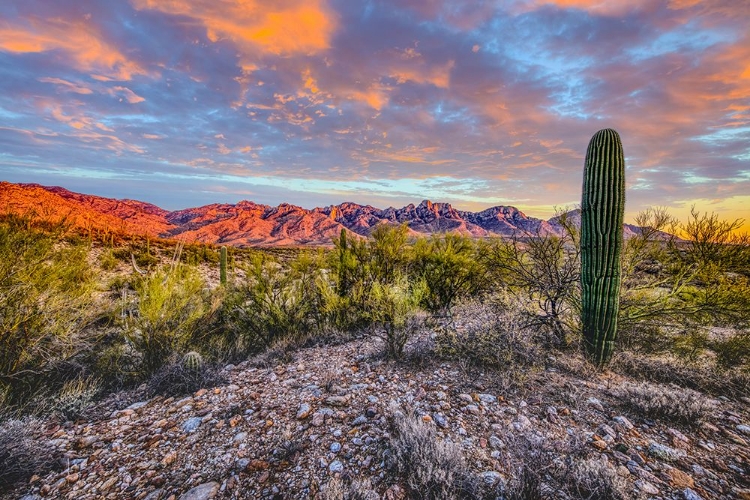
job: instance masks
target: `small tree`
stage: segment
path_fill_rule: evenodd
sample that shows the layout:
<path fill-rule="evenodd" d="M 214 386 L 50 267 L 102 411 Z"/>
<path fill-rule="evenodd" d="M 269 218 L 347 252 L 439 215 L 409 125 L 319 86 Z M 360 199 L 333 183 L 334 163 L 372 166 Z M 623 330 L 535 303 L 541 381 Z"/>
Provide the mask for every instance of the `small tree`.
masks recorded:
<path fill-rule="evenodd" d="M 467 237 L 453 234 L 433 235 L 430 239 L 420 238 L 413 247 L 413 256 L 414 274 L 425 281 L 427 290 L 424 296 L 423 303 L 430 312 L 451 316 L 451 309 L 457 299 L 477 294 L 486 287 L 486 267 L 480 263 L 477 244 Z"/>
<path fill-rule="evenodd" d="M 580 302 L 580 263 L 580 257 L 577 237 L 579 233 L 564 214 L 559 217 L 564 230 L 562 236 L 538 233 L 534 236 L 525 238 L 514 237 L 509 241 L 495 241 L 487 254 L 487 265 L 494 270 L 496 281 L 505 285 L 511 293 L 517 296 L 521 295 L 537 305 L 536 312 L 527 316 L 527 326 L 542 326 L 550 330 L 555 343 L 568 345 L 568 333 L 576 330 L 577 313 Z"/>

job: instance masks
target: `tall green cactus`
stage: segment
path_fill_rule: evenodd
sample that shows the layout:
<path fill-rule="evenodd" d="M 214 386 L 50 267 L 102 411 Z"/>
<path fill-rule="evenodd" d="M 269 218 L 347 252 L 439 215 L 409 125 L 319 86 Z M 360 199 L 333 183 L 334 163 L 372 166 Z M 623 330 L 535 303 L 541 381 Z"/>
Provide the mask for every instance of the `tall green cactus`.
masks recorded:
<path fill-rule="evenodd" d="M 223 245 L 220 249 L 220 285 L 226 285 L 227 281 L 227 247 Z"/>
<path fill-rule="evenodd" d="M 586 352 L 592 362 L 601 368 L 610 360 L 617 332 L 621 275 L 621 254 L 623 243 L 623 222 L 625 198 L 624 157 L 621 140 L 616 130 L 604 129 L 594 135 L 588 145 L 584 168 L 583 192 L 581 207 L 581 248 L 582 324 Z"/>

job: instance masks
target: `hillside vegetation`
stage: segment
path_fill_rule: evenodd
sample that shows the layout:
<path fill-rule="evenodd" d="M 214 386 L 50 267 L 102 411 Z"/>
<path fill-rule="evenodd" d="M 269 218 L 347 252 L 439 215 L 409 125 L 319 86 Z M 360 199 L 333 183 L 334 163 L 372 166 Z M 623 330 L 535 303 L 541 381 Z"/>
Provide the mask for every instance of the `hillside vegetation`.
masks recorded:
<path fill-rule="evenodd" d="M 297 349 L 345 344 L 352 339 L 376 339 L 381 361 L 400 368 L 442 362 L 495 375 L 506 392 L 523 391 L 531 373 L 551 363 L 559 370 L 596 374 L 581 358 L 579 233 L 575 224 L 561 216 L 562 235 L 480 240 L 449 234 L 413 239 L 405 226 L 379 225 L 368 239 L 353 238 L 342 230 L 332 249 L 229 249 L 225 261 L 218 247 L 144 238 L 95 240 L 75 235 L 59 225 L 40 225 L 29 219 L 9 215 L 0 222 L 0 401 L 4 430 L 0 434 L 0 465 L 15 464 L 0 471 L 0 487 L 9 487 L 55 468 L 32 452 L 36 438 L 27 439 L 27 448 L 2 440 L 21 419 L 40 418 L 51 424 L 87 420 L 121 395 L 136 392 L 145 398 L 177 396 L 228 383 L 226 367 L 264 356 L 270 364 L 291 361 Z M 689 406 L 685 393 L 748 402 L 750 380 L 750 242 L 736 233 L 740 223 L 695 211 L 690 220 L 680 224 L 660 209 L 643 212 L 636 221 L 641 230 L 625 241 L 618 335 L 614 358 L 605 370 L 631 380 L 622 390 L 630 405 L 649 417 L 688 425 L 705 415 L 700 404 Z M 395 454 L 391 470 L 410 498 L 446 498 L 440 494 L 419 496 L 425 478 L 410 468 L 416 458 Z M 419 431 L 401 409 L 393 424 L 402 442 L 395 450 L 419 450 Z M 576 474 L 615 488 L 617 483 L 601 465 L 581 462 Z M 448 467 L 445 488 L 451 488 L 468 477 L 449 476 L 466 465 L 449 464 L 452 451 L 438 447 L 428 452 Z M 511 484 L 522 484 L 530 470 L 511 467 Z M 657 397 L 648 384 L 672 384 L 673 389 Z M 478 489 L 449 496 L 482 497 Z M 615 491 L 603 496 L 592 493 L 588 498 L 618 498 Z M 345 477 L 340 487 L 352 487 Z"/>

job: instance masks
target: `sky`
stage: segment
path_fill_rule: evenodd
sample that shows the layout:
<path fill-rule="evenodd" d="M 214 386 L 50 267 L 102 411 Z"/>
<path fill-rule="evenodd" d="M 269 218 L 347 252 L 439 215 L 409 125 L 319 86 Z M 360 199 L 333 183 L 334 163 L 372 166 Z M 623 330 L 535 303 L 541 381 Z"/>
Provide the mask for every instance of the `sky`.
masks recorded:
<path fill-rule="evenodd" d="M 310 208 L 350 201 L 385 208 L 429 199 L 469 211 L 510 204 L 532 216 L 545 217 L 580 203 L 584 156 L 589 139 L 600 128 L 615 128 L 622 137 L 626 160 L 626 221 L 648 206 L 666 207 L 680 218 L 693 206 L 726 218 L 750 218 L 750 0 L 511 0 L 507 1 L 377 0 L 7 0 L 0 3 L 0 180 L 62 186 L 74 191 L 146 201 L 171 209 L 244 199 L 272 205 L 286 202 Z"/>

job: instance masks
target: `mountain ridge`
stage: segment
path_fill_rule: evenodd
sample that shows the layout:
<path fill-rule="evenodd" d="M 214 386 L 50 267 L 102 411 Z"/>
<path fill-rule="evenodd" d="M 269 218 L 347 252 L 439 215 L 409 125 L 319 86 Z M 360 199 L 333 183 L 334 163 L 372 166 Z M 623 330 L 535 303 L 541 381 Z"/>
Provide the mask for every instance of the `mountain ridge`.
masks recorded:
<path fill-rule="evenodd" d="M 557 216 L 547 220 L 529 217 L 516 207 L 499 205 L 477 212 L 458 210 L 449 203 L 424 200 L 417 205 L 409 204 L 401 208 L 390 207 L 383 209 L 351 202 L 307 209 L 288 203 L 282 203 L 275 207 L 244 200 L 234 204 L 217 203 L 171 211 L 138 200 L 116 199 L 73 192 L 58 186 L 45 186 L 31 183 L 17 184 L 0 181 L 0 206 L 6 207 L 6 212 L 18 215 L 29 215 L 51 221 L 63 220 L 79 229 L 167 238 L 178 238 L 186 241 L 237 246 L 274 246 L 329 245 L 342 229 L 362 237 L 368 237 L 377 226 L 384 224 L 406 224 L 412 236 L 449 232 L 472 237 L 554 235 L 560 235 L 564 230 Z M 626 224 L 624 228 L 626 237 L 637 233 L 638 227 Z"/>

